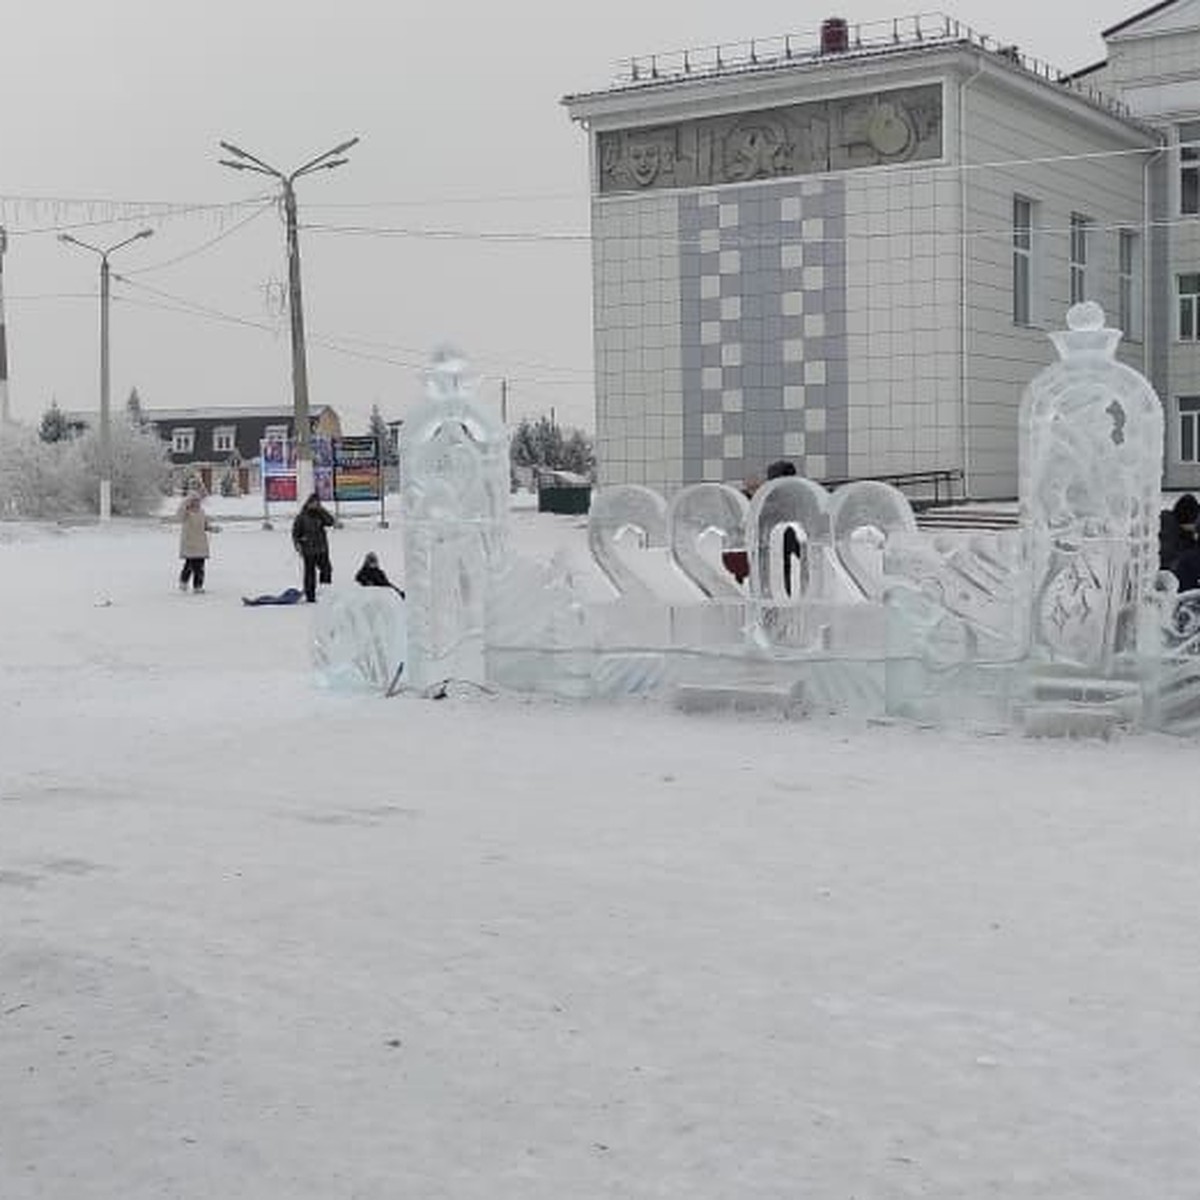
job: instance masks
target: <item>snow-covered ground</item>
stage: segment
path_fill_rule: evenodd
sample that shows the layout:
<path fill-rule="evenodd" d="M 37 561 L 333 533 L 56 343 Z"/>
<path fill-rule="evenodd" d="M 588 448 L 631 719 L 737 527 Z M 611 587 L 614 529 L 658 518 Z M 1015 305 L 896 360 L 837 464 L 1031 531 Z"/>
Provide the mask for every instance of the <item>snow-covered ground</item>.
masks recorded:
<path fill-rule="evenodd" d="M 0 524 L 0 1196 L 5 1200 L 499 1200 L 1046 1197 L 1055 1200 L 1170 1200 L 1200 1195 L 1200 758 L 1194 745 L 1149 736 L 1103 744 L 1046 743 L 844 723 L 684 716 L 648 703 L 594 708 L 478 695 L 431 701 L 333 695 L 315 688 L 308 665 L 309 609 L 244 609 L 238 596 L 296 582 L 285 518 L 272 532 L 232 519 L 215 539 L 208 595 L 177 593 L 176 531 L 151 522 L 70 529 Z M 344 585 L 367 548 L 400 575 L 400 534 L 357 516 L 333 535 L 336 583 Z M 582 551 L 581 522 L 523 511 L 515 516 L 518 543 L 530 552 Z"/>

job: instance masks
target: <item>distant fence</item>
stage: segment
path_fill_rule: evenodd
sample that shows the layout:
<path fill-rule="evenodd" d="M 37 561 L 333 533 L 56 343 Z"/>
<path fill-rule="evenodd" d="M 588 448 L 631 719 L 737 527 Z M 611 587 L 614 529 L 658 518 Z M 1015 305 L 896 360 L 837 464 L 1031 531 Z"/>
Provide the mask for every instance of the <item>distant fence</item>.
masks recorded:
<path fill-rule="evenodd" d="M 964 499 L 964 473 L 960 468 L 927 471 L 827 479 L 821 481 L 826 488 L 831 489 L 850 483 L 864 481 L 882 482 L 894 487 L 906 495 L 915 511 L 936 506 L 955 503 Z M 921 495 L 909 495 L 913 491 L 925 493 Z"/>

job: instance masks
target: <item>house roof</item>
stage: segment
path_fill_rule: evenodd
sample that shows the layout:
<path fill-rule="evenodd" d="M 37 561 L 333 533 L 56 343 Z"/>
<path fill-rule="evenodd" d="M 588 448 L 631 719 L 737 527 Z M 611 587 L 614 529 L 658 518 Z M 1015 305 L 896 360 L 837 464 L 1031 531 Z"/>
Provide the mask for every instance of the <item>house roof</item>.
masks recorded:
<path fill-rule="evenodd" d="M 1159 0 L 1159 2 L 1151 5 L 1134 14 L 1120 22 L 1102 31 L 1101 36 L 1106 39 L 1113 35 L 1126 30 L 1132 26 L 1154 15 L 1175 5 L 1179 0 Z"/>
<path fill-rule="evenodd" d="M 225 421 L 233 423 L 239 420 L 273 420 L 283 423 L 292 422 L 294 409 L 289 405 L 285 406 L 241 407 L 203 407 L 168 409 L 142 409 L 142 415 L 145 420 L 158 424 L 182 423 L 188 421 Z M 85 423 L 97 419 L 99 415 L 96 410 L 64 410 L 63 415 L 69 420 Z M 310 407 L 310 418 L 316 418 L 324 413 L 333 411 L 330 405 L 316 405 Z M 124 412 L 124 406 L 113 407 L 114 416 Z"/>
<path fill-rule="evenodd" d="M 1063 76 L 1064 80 L 1075 81 L 1080 80 L 1108 66 L 1108 60 L 1104 59 L 1075 70 Z"/>
<path fill-rule="evenodd" d="M 294 415 L 293 406 L 252 407 L 204 407 L 169 409 L 143 409 L 143 415 L 147 420 L 157 423 L 179 422 L 188 420 L 205 421 L 270 420 L 275 419 L 282 423 L 291 421 Z M 315 405 L 310 408 L 310 418 L 331 410 L 329 405 Z"/>

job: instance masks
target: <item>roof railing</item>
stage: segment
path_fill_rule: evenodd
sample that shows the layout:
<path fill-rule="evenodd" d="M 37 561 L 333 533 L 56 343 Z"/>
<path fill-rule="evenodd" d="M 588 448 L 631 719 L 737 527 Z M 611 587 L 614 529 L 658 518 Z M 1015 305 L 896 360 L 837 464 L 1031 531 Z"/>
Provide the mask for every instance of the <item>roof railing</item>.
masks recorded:
<path fill-rule="evenodd" d="M 1020 69 L 1084 97 L 1092 103 L 1124 118 L 1132 115 L 1127 106 L 1101 92 L 1092 84 L 1078 79 L 1044 61 L 1021 51 L 1017 46 L 980 33 L 944 13 L 930 12 L 878 21 L 849 24 L 843 49 L 830 49 L 820 29 L 737 42 L 716 44 L 623 59 L 618 65 L 614 86 L 619 88 L 673 80 L 776 68 L 784 65 L 865 54 L 906 46 L 933 46 L 941 44 L 966 44 L 998 56 Z"/>

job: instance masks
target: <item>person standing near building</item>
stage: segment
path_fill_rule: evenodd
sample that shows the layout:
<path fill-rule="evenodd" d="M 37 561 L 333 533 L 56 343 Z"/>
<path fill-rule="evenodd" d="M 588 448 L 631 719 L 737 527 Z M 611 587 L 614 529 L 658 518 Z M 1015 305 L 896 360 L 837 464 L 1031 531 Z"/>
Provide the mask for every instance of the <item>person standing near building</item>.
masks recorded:
<path fill-rule="evenodd" d="M 1200 586 L 1200 535 L 1196 529 L 1200 520 L 1200 503 L 1192 493 L 1179 496 L 1172 508 L 1163 511 L 1160 516 L 1160 569 L 1174 574 L 1178 579 L 1180 592 L 1193 590 Z"/>
<path fill-rule="evenodd" d="M 303 559 L 303 588 L 306 601 L 310 603 L 315 602 L 317 583 L 328 584 L 332 582 L 332 570 L 326 530 L 335 524 L 335 518 L 323 506 L 317 493 L 313 492 L 308 498 L 293 522 L 292 533 L 293 546 Z"/>
<path fill-rule="evenodd" d="M 195 592 L 204 592 L 206 561 L 210 553 L 209 532 L 216 531 L 218 527 L 212 524 L 203 509 L 201 496 L 193 493 L 185 499 L 179 511 L 181 525 L 179 555 L 183 562 L 178 585 L 180 590 L 186 592 L 190 582 Z"/>
<path fill-rule="evenodd" d="M 798 535 L 790 524 L 784 527 L 782 546 L 783 560 L 783 582 L 786 595 L 792 598 L 792 559 L 800 560 L 803 555 Z M 778 460 L 767 466 L 767 481 L 783 478 L 789 478 L 797 476 L 795 464 L 788 460 Z"/>

